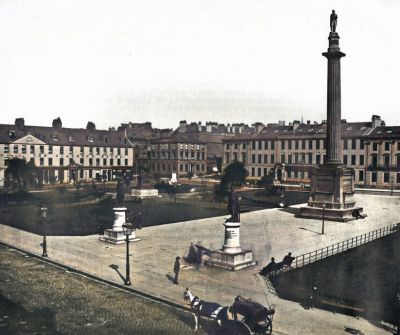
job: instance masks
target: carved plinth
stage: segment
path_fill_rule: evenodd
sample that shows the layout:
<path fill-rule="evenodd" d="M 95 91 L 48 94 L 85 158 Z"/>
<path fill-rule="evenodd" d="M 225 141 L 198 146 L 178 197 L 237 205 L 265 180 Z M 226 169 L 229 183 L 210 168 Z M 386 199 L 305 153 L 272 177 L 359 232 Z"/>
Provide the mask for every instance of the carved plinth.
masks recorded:
<path fill-rule="evenodd" d="M 240 242 L 240 222 L 224 222 L 225 234 L 225 240 L 222 249 L 212 251 L 210 255 L 210 259 L 206 260 L 204 264 L 225 269 L 233 271 L 242 269 L 253 266 L 257 264 L 253 259 L 252 250 L 248 249 L 241 249 Z"/>
<path fill-rule="evenodd" d="M 357 218 L 356 211 L 361 215 L 363 208 L 355 206 L 354 193 L 354 184 L 353 171 L 341 165 L 331 164 L 325 164 L 315 169 L 312 177 L 310 197 L 307 206 L 300 208 L 300 213 L 296 216 L 304 218 L 323 219 L 337 221 L 349 221 Z"/>
<path fill-rule="evenodd" d="M 126 215 L 127 207 L 117 207 L 113 208 L 114 212 L 114 223 L 112 229 L 105 229 L 103 236 L 99 237 L 99 240 L 110 243 L 115 244 L 121 244 L 126 242 L 126 237 L 123 231 L 122 225 L 126 222 Z M 129 241 L 139 241 L 140 239 L 136 237 L 136 233 L 134 229 L 129 237 Z"/>

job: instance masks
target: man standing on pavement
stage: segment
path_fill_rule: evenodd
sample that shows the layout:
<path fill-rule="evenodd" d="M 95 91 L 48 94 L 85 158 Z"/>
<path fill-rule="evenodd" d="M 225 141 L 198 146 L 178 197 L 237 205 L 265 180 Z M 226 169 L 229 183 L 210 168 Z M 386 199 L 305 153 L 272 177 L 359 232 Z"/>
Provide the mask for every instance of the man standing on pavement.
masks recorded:
<path fill-rule="evenodd" d="M 174 268 L 175 277 L 174 280 L 174 284 L 178 284 L 178 277 L 180 269 L 180 258 L 181 257 L 177 256 L 175 261 Z"/>

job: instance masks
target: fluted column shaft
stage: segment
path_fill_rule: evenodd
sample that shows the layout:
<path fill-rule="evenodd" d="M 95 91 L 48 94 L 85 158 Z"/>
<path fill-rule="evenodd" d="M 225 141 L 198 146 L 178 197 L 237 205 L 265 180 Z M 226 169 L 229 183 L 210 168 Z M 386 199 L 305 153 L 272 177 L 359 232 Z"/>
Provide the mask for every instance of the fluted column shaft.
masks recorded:
<path fill-rule="evenodd" d="M 331 32 L 329 36 L 329 45 L 328 52 L 322 54 L 328 59 L 327 99 L 327 133 L 326 148 L 327 152 L 325 164 L 342 164 L 341 131 L 341 83 L 340 58 L 346 55 L 340 51 L 339 44 L 339 36 L 337 33 Z"/>

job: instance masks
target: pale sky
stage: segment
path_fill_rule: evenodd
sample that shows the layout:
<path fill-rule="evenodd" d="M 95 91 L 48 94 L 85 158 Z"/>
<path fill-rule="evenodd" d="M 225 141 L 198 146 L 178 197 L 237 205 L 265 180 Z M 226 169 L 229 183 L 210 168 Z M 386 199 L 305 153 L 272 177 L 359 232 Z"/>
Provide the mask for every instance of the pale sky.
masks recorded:
<path fill-rule="evenodd" d="M 238 1 L 198 0 L 143 0 L 139 1 L 71 0 L 0 0 L 0 123 L 13 123 L 16 117 L 24 117 L 27 125 L 50 125 L 53 119 L 60 116 L 65 127 L 85 127 L 88 120 L 95 122 L 98 129 L 116 126 L 123 122 L 152 122 L 155 127 L 176 127 L 180 120 L 195 121 L 242 122 L 246 123 L 288 121 L 304 119 L 320 121 L 326 118 L 326 92 L 327 60 L 320 54 L 328 48 L 329 18 L 332 8 L 337 11 L 341 50 L 347 55 L 342 60 L 342 117 L 350 121 L 368 121 L 373 113 L 380 115 L 388 125 L 400 125 L 400 49 L 398 36 L 400 31 L 400 1 L 394 0 L 356 1 L 286 0 L 248 0 Z"/>

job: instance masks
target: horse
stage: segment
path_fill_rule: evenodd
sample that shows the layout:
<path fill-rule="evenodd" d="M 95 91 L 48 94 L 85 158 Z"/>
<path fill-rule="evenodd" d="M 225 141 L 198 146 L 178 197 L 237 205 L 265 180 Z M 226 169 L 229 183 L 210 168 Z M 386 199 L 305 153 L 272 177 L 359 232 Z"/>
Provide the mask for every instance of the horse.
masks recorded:
<path fill-rule="evenodd" d="M 197 331 L 199 327 L 199 317 L 201 316 L 208 317 L 216 321 L 219 327 L 222 327 L 224 322 L 228 321 L 228 306 L 221 306 L 220 304 L 212 302 L 208 302 L 201 300 L 191 292 L 188 287 L 184 292 L 184 299 L 190 301 L 190 306 L 194 313 L 195 322 L 195 326 L 194 331 Z"/>

